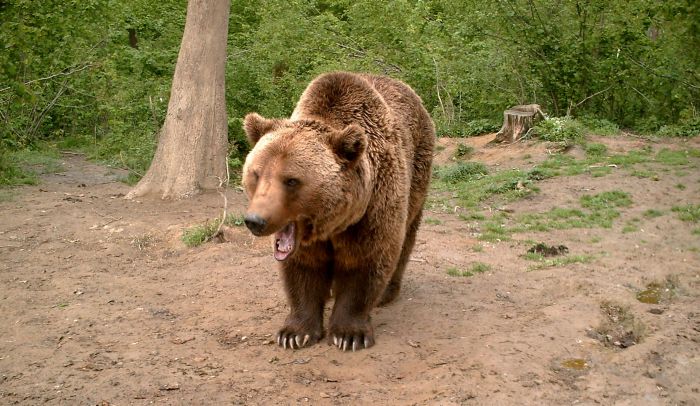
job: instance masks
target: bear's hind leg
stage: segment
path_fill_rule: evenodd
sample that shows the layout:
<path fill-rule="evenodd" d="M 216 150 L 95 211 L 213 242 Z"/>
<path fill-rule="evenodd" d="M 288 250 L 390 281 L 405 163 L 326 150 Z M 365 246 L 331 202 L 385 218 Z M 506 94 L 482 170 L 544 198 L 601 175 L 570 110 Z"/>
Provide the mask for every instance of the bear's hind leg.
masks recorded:
<path fill-rule="evenodd" d="M 283 326 L 279 331 L 276 338 L 278 344 L 284 348 L 297 349 L 313 345 L 323 337 L 323 312 L 325 304 L 329 297 L 332 279 L 332 265 L 330 249 L 326 244 L 320 243 L 310 247 L 305 247 L 282 263 L 282 273 L 289 304 L 291 308 Z"/>
<path fill-rule="evenodd" d="M 408 228 L 397 267 L 390 280 L 383 292 L 382 297 L 378 305 L 381 306 L 386 306 L 395 300 L 400 291 L 403 275 L 415 243 L 416 236 L 421 220 L 422 214 L 422 210 L 421 210 Z"/>

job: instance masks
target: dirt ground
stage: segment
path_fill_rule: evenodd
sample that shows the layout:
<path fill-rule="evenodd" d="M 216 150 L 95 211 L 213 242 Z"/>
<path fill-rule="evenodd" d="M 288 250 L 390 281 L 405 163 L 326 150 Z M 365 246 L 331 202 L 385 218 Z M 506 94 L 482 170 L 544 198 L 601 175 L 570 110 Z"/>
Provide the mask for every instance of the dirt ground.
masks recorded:
<path fill-rule="evenodd" d="M 537 183 L 541 191 L 530 198 L 507 204 L 511 213 L 542 211 L 575 203 L 580 196 L 616 189 L 630 193 L 634 204 L 624 209 L 612 229 L 577 229 L 515 234 L 512 241 L 491 243 L 477 240 L 478 225 L 459 219 L 455 213 L 429 210 L 424 216 L 435 220 L 422 226 L 398 301 L 373 313 L 377 344 L 368 350 L 345 354 L 324 343 L 300 351 L 282 350 L 271 341 L 288 310 L 268 238 L 256 239 L 243 227 L 233 229 L 231 242 L 188 248 L 179 240 L 184 228 L 218 217 L 223 200 L 216 192 L 183 201 L 123 200 L 130 187 L 115 180 L 121 174 L 71 154 L 63 155 L 63 172 L 45 176 L 38 186 L 17 188 L 0 205 L 0 404 L 344 404 L 384 404 L 497 405 L 508 404 L 699 405 L 700 399 L 700 237 L 697 223 L 682 222 L 670 207 L 700 201 L 700 158 L 681 168 L 656 167 L 658 179 L 633 177 L 618 167 L 602 178 L 583 175 L 550 178 Z M 545 158 L 548 152 L 544 144 L 524 143 L 509 147 L 486 146 L 487 136 L 463 140 L 476 148 L 474 158 L 494 168 L 526 167 Z M 605 345 L 594 332 L 604 319 L 600 304 L 612 301 L 625 306 L 645 330 L 640 343 Z M 567 246 L 570 255 L 593 255 L 593 261 L 533 270 L 524 255 L 534 241 Z M 655 148 L 700 148 L 700 140 L 652 142 L 637 138 L 611 137 L 598 139 L 617 152 L 649 145 Z M 673 279 L 673 294 L 658 304 L 643 304 L 635 298 L 649 283 Z M 467 278 L 447 275 L 448 268 L 467 269 L 478 261 L 492 266 L 490 270 Z M 243 212 L 246 202 L 241 190 L 228 190 L 229 211 Z M 438 164 L 449 160 L 457 141 L 443 140 Z M 626 220 L 642 218 L 638 231 L 621 232 Z M 665 213 L 649 219 L 641 214 L 651 208 Z"/>

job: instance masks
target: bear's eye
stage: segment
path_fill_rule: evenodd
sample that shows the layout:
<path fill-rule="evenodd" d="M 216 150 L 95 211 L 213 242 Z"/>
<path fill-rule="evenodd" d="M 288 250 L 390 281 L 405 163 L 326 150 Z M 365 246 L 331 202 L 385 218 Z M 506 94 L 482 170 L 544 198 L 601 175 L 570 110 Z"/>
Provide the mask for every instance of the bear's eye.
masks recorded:
<path fill-rule="evenodd" d="M 298 179 L 294 178 L 288 178 L 284 180 L 284 184 L 288 187 L 297 187 L 300 183 L 300 181 Z"/>

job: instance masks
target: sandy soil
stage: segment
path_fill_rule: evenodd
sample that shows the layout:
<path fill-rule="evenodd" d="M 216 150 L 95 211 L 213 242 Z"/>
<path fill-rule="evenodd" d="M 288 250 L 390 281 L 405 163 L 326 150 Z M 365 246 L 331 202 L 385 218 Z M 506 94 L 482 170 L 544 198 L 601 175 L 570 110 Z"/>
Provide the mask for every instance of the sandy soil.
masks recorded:
<path fill-rule="evenodd" d="M 268 239 L 255 239 L 243 228 L 233 228 L 231 242 L 187 248 L 179 241 L 183 229 L 220 215 L 221 198 L 216 193 L 176 202 L 123 200 L 129 187 L 115 180 L 119 174 L 74 155 L 63 156 L 65 171 L 44 177 L 40 185 L 14 189 L 14 198 L 0 203 L 0 404 L 404 404 L 576 404 L 633 405 L 700 404 L 700 236 L 691 232 L 699 225 L 680 221 L 671 206 L 700 202 L 700 158 L 684 168 L 654 167 L 660 180 L 631 177 L 628 170 L 615 168 L 611 174 L 597 178 L 586 175 L 553 178 L 540 182 L 537 196 L 507 205 L 515 213 L 567 206 L 583 195 L 616 189 L 630 192 L 634 202 L 611 229 L 579 229 L 515 235 L 513 241 L 488 243 L 476 240 L 479 224 L 462 221 L 454 213 L 428 212 L 425 216 L 438 220 L 422 226 L 399 301 L 373 313 L 377 346 L 357 353 L 343 353 L 325 343 L 299 351 L 284 351 L 271 341 L 288 310 Z M 603 322 L 602 302 L 622 303 L 645 328 L 642 341 L 626 348 L 602 343 L 592 332 Z M 546 158 L 547 150 L 542 144 L 526 143 L 511 147 L 488 147 L 488 136 L 466 140 L 477 149 L 473 158 L 498 167 L 522 167 Z M 533 263 L 522 257 L 534 241 L 567 246 L 571 255 L 594 255 L 594 261 L 528 271 Z M 635 296 L 649 283 L 670 277 L 678 284 L 673 296 L 659 304 L 640 303 Z M 469 277 L 448 276 L 447 268 L 466 269 L 477 261 L 491 265 L 491 271 Z M 647 141 L 627 138 L 600 138 L 615 151 L 638 148 Z M 243 212 L 246 200 L 239 190 L 228 190 L 229 211 Z M 439 160 L 444 163 L 454 152 L 456 140 L 443 140 Z M 639 231 L 622 233 L 622 227 L 630 218 L 641 218 Z M 646 218 L 640 214 L 650 208 L 665 212 L 658 218 Z M 677 141 L 653 147 L 687 148 L 687 144 Z"/>

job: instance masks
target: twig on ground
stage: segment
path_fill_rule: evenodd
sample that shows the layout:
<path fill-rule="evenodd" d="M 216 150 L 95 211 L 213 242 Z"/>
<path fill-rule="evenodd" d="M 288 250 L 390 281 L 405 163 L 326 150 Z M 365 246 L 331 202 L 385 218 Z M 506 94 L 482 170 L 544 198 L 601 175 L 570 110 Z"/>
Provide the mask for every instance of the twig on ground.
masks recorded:
<path fill-rule="evenodd" d="M 222 213 L 222 216 L 216 231 L 211 235 L 207 238 L 205 242 L 209 241 L 213 238 L 221 233 L 222 226 L 223 226 L 227 216 L 227 207 L 228 203 L 227 201 L 227 197 L 225 193 L 225 187 L 222 192 L 223 187 L 228 185 L 230 179 L 230 175 L 228 157 L 226 159 L 226 177 L 225 181 L 217 176 L 217 178 L 219 181 L 219 185 L 217 191 L 222 197 L 224 201 Z"/>

